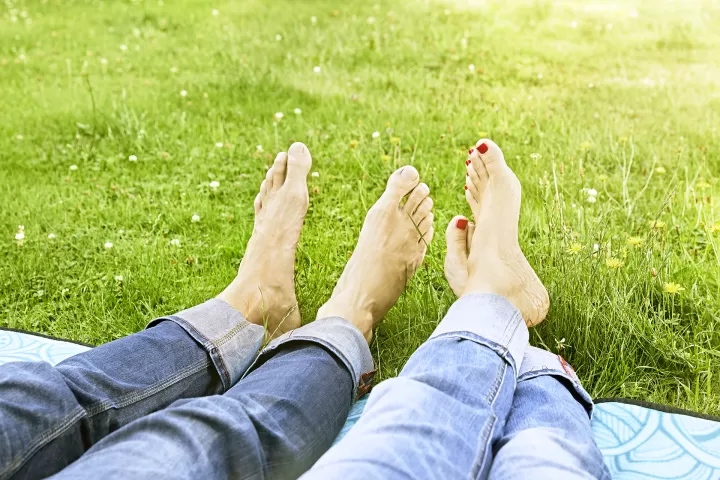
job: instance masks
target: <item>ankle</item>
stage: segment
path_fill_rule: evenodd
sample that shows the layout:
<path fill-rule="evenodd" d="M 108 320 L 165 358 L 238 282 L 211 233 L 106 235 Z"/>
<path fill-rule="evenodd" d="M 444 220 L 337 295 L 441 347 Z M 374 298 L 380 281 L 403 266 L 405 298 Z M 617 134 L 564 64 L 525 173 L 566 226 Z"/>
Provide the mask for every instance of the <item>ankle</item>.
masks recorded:
<path fill-rule="evenodd" d="M 347 302 L 337 301 L 331 299 L 318 310 L 316 319 L 335 317 L 339 317 L 353 324 L 363 335 L 369 344 L 372 339 L 374 323 L 374 319 L 371 313 L 365 309 L 359 309 L 348 306 Z"/>

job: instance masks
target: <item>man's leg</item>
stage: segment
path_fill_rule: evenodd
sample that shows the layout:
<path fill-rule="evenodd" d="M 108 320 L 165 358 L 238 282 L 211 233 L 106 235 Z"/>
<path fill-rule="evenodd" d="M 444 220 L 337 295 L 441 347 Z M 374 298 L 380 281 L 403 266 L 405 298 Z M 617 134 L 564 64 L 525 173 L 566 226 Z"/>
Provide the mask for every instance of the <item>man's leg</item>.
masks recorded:
<path fill-rule="evenodd" d="M 296 246 L 308 204 L 306 178 L 311 166 L 310 154 L 304 145 L 296 143 L 286 152 L 278 155 L 263 184 L 255 203 L 255 226 L 236 278 L 218 298 L 172 316 L 153 320 L 146 331 L 107 344 L 66 360 L 54 368 L 43 363 L 13 363 L 0 367 L 0 429 L 8 434 L 0 436 L 0 478 L 38 478 L 53 474 L 73 461 L 100 439 L 136 419 L 169 405 L 178 399 L 218 393 L 229 389 L 245 372 L 256 356 L 264 335 L 270 336 L 298 326 L 300 322 L 294 291 L 293 270 Z"/>
<path fill-rule="evenodd" d="M 478 232 L 471 239 L 468 220 L 459 216 L 452 220 L 447 230 L 449 266 L 457 269 L 449 279 L 451 286 L 461 298 L 455 303 L 429 340 L 412 357 L 399 377 L 383 383 L 371 395 L 363 415 L 353 429 L 306 474 L 306 478 L 482 478 L 487 476 L 493 459 L 491 445 L 501 434 L 512 401 L 517 370 L 528 342 L 528 326 L 543 321 L 549 307 L 547 292 L 525 258 L 518 244 L 518 225 L 520 210 L 520 183 L 505 162 L 499 147 L 489 140 L 481 140 L 468 158 L 467 198 L 475 214 Z"/>
<path fill-rule="evenodd" d="M 397 300 L 408 278 L 422 262 L 427 247 L 421 236 L 429 243 L 433 235 L 428 186 L 419 183 L 419 174 L 413 167 L 404 167 L 393 174 L 383 195 L 367 215 L 357 247 L 330 299 L 318 312 L 319 320 L 285 334 L 271 343 L 245 378 L 224 395 L 177 402 L 168 408 L 132 423 L 102 440 L 75 463 L 58 474 L 57 478 L 165 478 L 295 478 L 315 461 L 332 442 L 345 421 L 355 393 L 365 394 L 372 378 L 372 359 L 368 345 L 374 326 Z"/>
<path fill-rule="evenodd" d="M 590 418 L 593 405 L 592 400 L 582 387 L 573 370 L 562 358 L 544 350 L 530 347 L 525 354 L 509 416 L 502 436 L 493 447 L 497 453 L 489 476 L 493 479 L 515 479 L 522 478 L 545 479 L 610 479 L 609 471 L 603 461 L 603 457 L 592 436 Z"/>

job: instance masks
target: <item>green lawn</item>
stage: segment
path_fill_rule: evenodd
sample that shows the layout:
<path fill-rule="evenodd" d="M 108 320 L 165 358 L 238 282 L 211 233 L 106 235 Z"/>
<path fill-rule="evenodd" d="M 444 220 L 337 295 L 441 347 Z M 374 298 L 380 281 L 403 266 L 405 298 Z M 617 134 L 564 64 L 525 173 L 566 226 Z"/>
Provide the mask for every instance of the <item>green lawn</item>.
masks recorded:
<path fill-rule="evenodd" d="M 532 343 L 566 356 L 594 397 L 621 396 L 655 401 L 720 414 L 720 7 L 713 1 L 588 3 L 580 1 L 457 2 L 267 1 L 132 1 L 6 0 L 0 8 L 0 326 L 20 328 L 97 344 L 141 330 L 149 319 L 187 307 L 214 296 L 233 278 L 252 228 L 252 200 L 275 153 L 300 140 L 308 144 L 314 158 L 310 209 L 298 252 L 296 284 L 304 321 L 310 321 L 330 293 L 354 245 L 365 212 L 381 192 L 388 174 L 400 165 L 414 164 L 433 192 L 438 233 L 425 264 L 379 330 L 372 349 L 383 377 L 396 375 L 412 351 L 424 341 L 454 299 L 442 273 L 445 225 L 454 214 L 470 214 L 463 197 L 465 150 L 483 135 L 495 139 L 525 186 L 521 245 L 551 294 L 550 318 L 530 334 Z M 22 247 L 14 240 L 20 224 L 25 227 Z"/>

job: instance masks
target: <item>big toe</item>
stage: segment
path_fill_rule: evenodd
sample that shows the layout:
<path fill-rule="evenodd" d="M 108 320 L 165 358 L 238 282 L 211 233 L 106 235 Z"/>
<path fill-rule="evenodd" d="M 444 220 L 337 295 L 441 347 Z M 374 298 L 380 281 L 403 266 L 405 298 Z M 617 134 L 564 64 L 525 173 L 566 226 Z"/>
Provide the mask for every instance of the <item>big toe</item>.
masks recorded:
<path fill-rule="evenodd" d="M 404 166 L 394 172 L 389 178 L 386 189 L 383 195 L 384 199 L 387 201 L 399 204 L 402 198 L 411 192 L 419 183 L 419 173 L 413 166 Z"/>
<path fill-rule="evenodd" d="M 304 182 L 312 166 L 312 158 L 308 149 L 303 143 L 297 142 L 292 144 L 288 151 L 286 180 L 290 182 Z"/>
<path fill-rule="evenodd" d="M 476 145 L 478 153 L 490 177 L 507 173 L 508 168 L 502 151 L 498 145 L 489 139 L 480 139 Z"/>

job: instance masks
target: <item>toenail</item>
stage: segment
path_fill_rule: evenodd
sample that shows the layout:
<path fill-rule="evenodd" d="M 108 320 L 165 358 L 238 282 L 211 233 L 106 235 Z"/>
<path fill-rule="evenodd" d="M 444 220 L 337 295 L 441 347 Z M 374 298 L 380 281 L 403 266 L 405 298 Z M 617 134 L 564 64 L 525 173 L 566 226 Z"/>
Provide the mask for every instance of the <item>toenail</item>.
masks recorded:
<path fill-rule="evenodd" d="M 488 146 L 484 143 L 482 143 L 478 148 L 479 152 L 482 154 L 486 153 L 488 150 Z"/>
<path fill-rule="evenodd" d="M 471 160 L 467 160 L 466 162 L 466 166 L 469 166 L 471 164 Z"/>
<path fill-rule="evenodd" d="M 457 220 L 456 225 L 458 229 L 465 230 L 468 224 L 468 220 L 463 218 Z"/>
<path fill-rule="evenodd" d="M 468 190 L 468 186 L 466 184 L 464 187 L 465 190 Z"/>
<path fill-rule="evenodd" d="M 400 172 L 401 176 L 409 180 L 414 180 L 418 178 L 417 173 L 415 169 L 413 168 L 403 167 L 402 171 Z"/>
<path fill-rule="evenodd" d="M 470 154 L 471 156 L 474 151 L 474 148 L 473 148 L 469 150 L 468 152 L 469 156 Z"/>
<path fill-rule="evenodd" d="M 469 174 L 466 170 L 466 177 L 469 177 Z"/>

